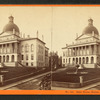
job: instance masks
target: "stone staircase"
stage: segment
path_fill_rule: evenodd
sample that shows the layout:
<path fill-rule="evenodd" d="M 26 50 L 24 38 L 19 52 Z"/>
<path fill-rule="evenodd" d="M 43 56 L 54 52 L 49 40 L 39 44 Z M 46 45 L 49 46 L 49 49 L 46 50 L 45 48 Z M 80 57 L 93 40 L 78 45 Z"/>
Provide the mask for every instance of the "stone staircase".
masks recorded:
<path fill-rule="evenodd" d="M 4 67 L 3 63 L 0 63 L 0 68 Z"/>
<path fill-rule="evenodd" d="M 19 62 L 17 62 L 18 64 L 17 63 L 18 67 L 25 67 L 25 65 L 24 65 Z"/>
<path fill-rule="evenodd" d="M 16 62 L 6 62 L 5 61 L 4 66 L 9 67 L 16 67 Z"/>
<path fill-rule="evenodd" d="M 94 64 L 83 64 L 85 68 L 96 68 L 96 65 Z"/>

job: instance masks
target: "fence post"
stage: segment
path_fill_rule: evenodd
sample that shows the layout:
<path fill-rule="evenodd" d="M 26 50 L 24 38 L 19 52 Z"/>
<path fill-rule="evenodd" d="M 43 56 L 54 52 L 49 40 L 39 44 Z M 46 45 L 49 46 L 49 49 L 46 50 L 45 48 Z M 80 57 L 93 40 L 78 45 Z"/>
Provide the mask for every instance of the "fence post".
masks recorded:
<path fill-rule="evenodd" d="M 81 86 L 83 86 L 83 76 L 79 76 Z"/>
<path fill-rule="evenodd" d="M 0 75 L 0 82 L 3 86 L 4 79 L 3 81 L 4 77 L 3 75 Z"/>

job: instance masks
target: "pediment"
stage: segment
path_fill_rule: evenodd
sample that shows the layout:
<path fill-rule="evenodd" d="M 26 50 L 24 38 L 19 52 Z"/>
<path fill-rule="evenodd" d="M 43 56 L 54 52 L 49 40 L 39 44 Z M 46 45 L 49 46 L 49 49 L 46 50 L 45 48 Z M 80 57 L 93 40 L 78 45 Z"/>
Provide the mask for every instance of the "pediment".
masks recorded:
<path fill-rule="evenodd" d="M 86 39 L 91 37 L 93 36 L 83 34 L 76 39 L 77 40 L 82 39 Z"/>
<path fill-rule="evenodd" d="M 12 34 L 8 32 L 3 32 L 5 33 L 2 33 L 1 32 L 0 37 L 9 36 L 7 35 L 12 35 Z"/>

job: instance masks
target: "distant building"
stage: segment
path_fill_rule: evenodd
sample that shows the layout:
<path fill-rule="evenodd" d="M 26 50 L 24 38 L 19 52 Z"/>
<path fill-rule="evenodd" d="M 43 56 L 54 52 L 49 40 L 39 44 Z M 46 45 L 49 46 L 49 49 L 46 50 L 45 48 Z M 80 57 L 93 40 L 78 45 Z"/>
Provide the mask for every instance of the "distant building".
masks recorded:
<path fill-rule="evenodd" d="M 85 67 L 91 68 L 98 67 L 98 65 L 100 62 L 100 42 L 99 33 L 96 27 L 93 26 L 93 20 L 90 18 L 88 21 L 88 26 L 84 29 L 82 34 L 81 35 L 76 37 L 75 41 L 76 42 L 69 45 L 65 45 L 67 46 L 62 48 L 63 52 L 62 61 L 63 66 L 67 66 L 69 64 L 79 64 L 84 66 Z"/>
<path fill-rule="evenodd" d="M 38 67 L 45 67 L 45 65 L 49 64 L 45 59 L 49 58 L 48 55 L 48 50 L 50 50 L 45 47 L 45 42 L 44 42 L 37 37 L 38 38 L 33 38 L 28 35 L 26 38 L 25 35 L 22 37 L 19 30 L 18 26 L 15 24 L 14 23 L 14 18 L 15 17 L 11 16 L 9 17 L 9 21 L 7 25 L 3 28 L 3 32 L 0 35 L 0 63 L 2 67 L 2 64 L 6 66 L 10 66 L 14 67 L 17 66 L 21 66 Z M 45 55 L 46 52 L 46 57 Z"/>

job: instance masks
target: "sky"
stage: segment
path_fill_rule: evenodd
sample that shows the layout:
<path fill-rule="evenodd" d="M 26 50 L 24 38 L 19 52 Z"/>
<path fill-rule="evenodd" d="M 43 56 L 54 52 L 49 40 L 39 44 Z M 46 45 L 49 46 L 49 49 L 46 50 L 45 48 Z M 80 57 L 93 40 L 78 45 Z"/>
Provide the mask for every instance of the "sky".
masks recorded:
<path fill-rule="evenodd" d="M 44 42 L 45 42 L 47 47 L 48 47 L 50 51 L 58 51 L 58 54 L 61 55 L 62 53 L 62 48 L 66 46 L 66 44 L 70 44 L 75 41 L 76 35 L 76 34 L 81 35 L 83 30 L 88 24 L 88 19 L 91 18 L 92 18 L 94 22 L 93 23 L 94 25 L 98 30 L 100 33 L 100 7 L 67 7 L 69 6 L 63 7 L 52 7 L 40 6 L 42 7 L 34 6 L 26 6 L 28 7 L 22 6 L 23 7 L 19 6 L 7 6 L 9 7 L 3 6 L 4 7 L 0 7 L 0 32 L 2 32 L 3 28 L 8 22 L 8 18 L 11 14 L 14 18 L 14 23 L 19 27 L 20 31 L 21 34 L 25 34 L 25 36 L 30 35 L 30 37 L 36 37 L 37 30 L 39 35 L 38 37 L 41 39 L 42 39 L 42 34 L 44 37 Z M 51 46 L 51 31 L 52 33 L 52 49 Z"/>

